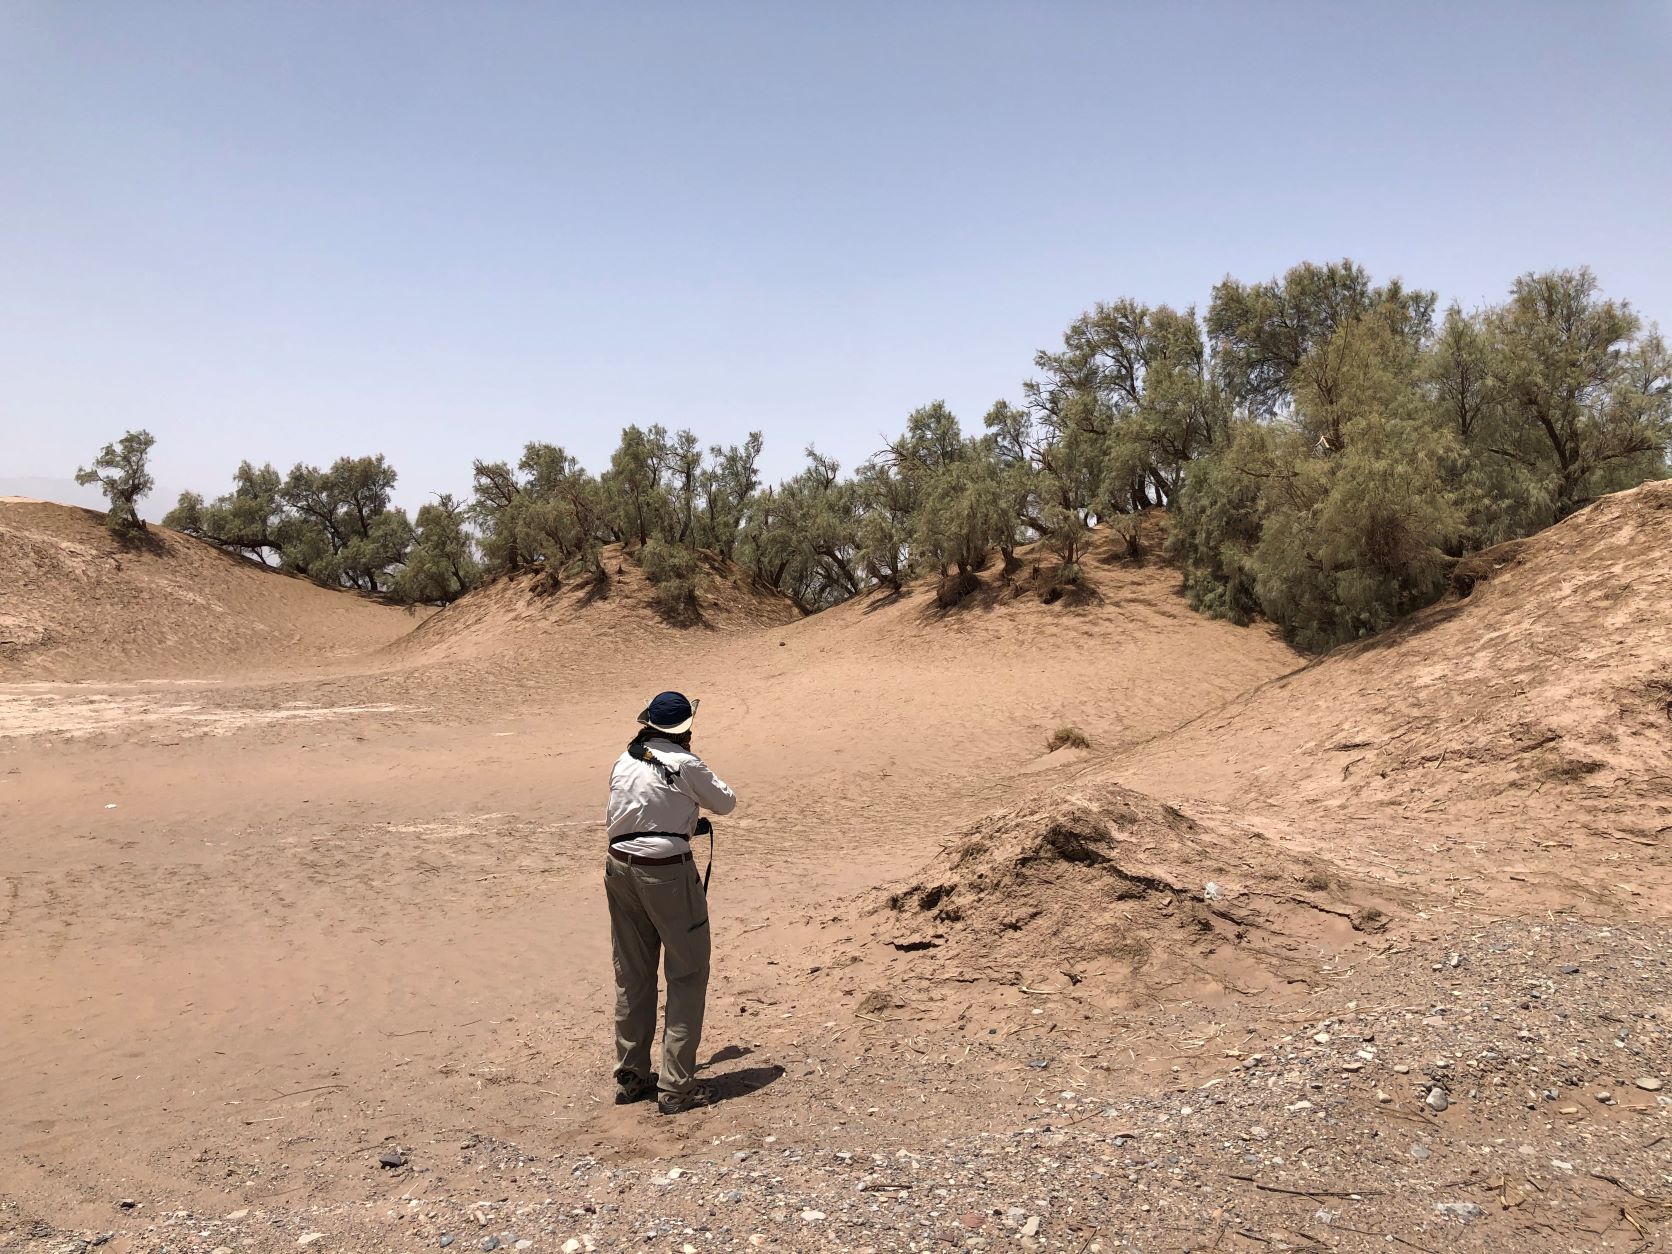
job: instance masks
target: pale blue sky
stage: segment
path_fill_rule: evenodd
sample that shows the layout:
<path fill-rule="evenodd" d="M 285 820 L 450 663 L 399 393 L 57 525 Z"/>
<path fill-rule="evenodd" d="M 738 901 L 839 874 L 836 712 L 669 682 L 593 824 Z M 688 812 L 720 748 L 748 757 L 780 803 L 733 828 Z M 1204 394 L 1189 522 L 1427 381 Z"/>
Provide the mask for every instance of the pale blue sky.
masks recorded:
<path fill-rule="evenodd" d="M 1202 306 L 1220 277 L 1266 278 L 1302 259 L 1352 258 L 1469 304 L 1499 298 L 1520 271 L 1584 263 L 1649 317 L 1672 324 L 1672 5 L 1658 4 L 872 4 L 8 3 L 0 21 L 0 477 L 64 476 L 126 427 L 153 430 L 159 483 L 219 493 L 241 457 L 279 465 L 382 450 L 398 465 L 408 506 L 437 490 L 468 491 L 471 457 L 512 457 L 533 437 L 563 444 L 597 470 L 626 422 L 691 426 L 709 443 L 764 429 L 772 477 L 794 471 L 809 440 L 853 466 L 917 405 L 944 396 L 971 429 L 994 398 L 1017 397 L 1034 353 L 1091 303 L 1121 296 Z"/>

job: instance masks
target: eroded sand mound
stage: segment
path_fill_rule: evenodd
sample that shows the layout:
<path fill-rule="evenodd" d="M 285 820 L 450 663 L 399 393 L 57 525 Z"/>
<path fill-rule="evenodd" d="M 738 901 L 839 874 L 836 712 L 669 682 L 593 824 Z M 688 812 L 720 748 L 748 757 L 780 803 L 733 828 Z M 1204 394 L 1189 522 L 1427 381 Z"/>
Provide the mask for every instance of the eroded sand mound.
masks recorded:
<path fill-rule="evenodd" d="M 201 677 L 312 664 L 371 650 L 411 630 L 415 619 L 402 611 L 261 567 L 156 524 L 131 544 L 120 543 L 105 530 L 101 514 L 85 509 L 13 498 L 0 502 L 0 678 L 61 680 Z"/>
<path fill-rule="evenodd" d="M 1211 999 L 1228 993 L 1266 994 L 1305 984 L 1317 969 L 1319 954 L 1354 947 L 1385 928 L 1395 907 L 1378 891 L 1286 853 L 1254 829 L 1227 823 L 1209 824 L 1116 784 L 1104 782 L 1077 788 L 971 824 L 908 887 L 888 893 L 870 908 L 876 943 L 919 963 L 932 962 L 944 978 L 996 978 L 1010 982 L 1104 984 L 1114 1004 L 1139 1004 L 1163 993 Z"/>
<path fill-rule="evenodd" d="M 619 648 L 675 638 L 681 633 L 726 632 L 786 624 L 802 617 L 791 601 L 771 589 L 763 588 L 738 566 L 706 551 L 698 551 L 699 572 L 695 607 L 670 613 L 656 604 L 656 590 L 637 563 L 616 544 L 604 548 L 604 578 L 578 574 L 565 579 L 540 566 L 489 582 L 436 614 L 387 652 L 394 659 L 420 661 L 481 657 L 512 650 L 536 654 L 544 649 Z"/>
<path fill-rule="evenodd" d="M 1416 812 L 1567 815 L 1575 822 L 1652 840 L 1672 830 L 1672 483 L 1654 483 L 1606 498 L 1542 534 L 1480 554 L 1459 566 L 1456 594 L 1370 642 L 1342 648 L 1149 746 L 1123 766 L 1122 778 L 1148 790 L 1231 802 L 1245 799 L 1311 801 L 1352 809 L 1392 805 Z"/>

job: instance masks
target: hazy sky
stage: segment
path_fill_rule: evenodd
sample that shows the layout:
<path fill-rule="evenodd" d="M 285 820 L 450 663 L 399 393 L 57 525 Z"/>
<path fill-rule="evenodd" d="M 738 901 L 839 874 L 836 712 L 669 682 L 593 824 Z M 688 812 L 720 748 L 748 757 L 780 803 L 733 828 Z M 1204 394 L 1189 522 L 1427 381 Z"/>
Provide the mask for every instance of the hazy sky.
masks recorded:
<path fill-rule="evenodd" d="M 279 465 L 382 450 L 400 469 L 403 502 L 467 488 L 472 457 L 511 458 L 534 437 L 563 444 L 597 470 L 627 422 L 691 426 L 709 443 L 764 429 L 771 475 L 793 472 L 808 441 L 854 465 L 921 403 L 944 397 L 972 430 L 993 399 L 1018 396 L 1034 355 L 1091 303 L 1120 296 L 1201 306 L 1224 274 L 1261 280 L 1303 259 L 1351 258 L 1469 304 L 1498 299 L 1518 272 L 1583 262 L 1649 317 L 1672 324 L 1672 5 L 1658 4 L 834 4 L 88 3 L 5 0 L 0 18 L 0 477 L 64 476 L 126 427 L 149 427 L 161 484 L 219 493 L 240 458 Z"/>

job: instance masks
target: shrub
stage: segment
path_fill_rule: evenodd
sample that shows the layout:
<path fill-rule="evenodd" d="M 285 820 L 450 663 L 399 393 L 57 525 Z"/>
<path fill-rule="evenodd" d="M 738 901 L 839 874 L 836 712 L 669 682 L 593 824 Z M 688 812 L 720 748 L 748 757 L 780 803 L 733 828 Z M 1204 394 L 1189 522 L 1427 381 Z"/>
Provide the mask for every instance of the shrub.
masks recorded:
<path fill-rule="evenodd" d="M 1054 752 L 1065 747 L 1083 749 L 1089 748 L 1091 744 L 1089 737 L 1077 727 L 1064 724 L 1051 733 L 1047 741 L 1047 752 Z"/>
<path fill-rule="evenodd" d="M 691 621 L 698 609 L 696 594 L 698 567 L 695 554 L 685 547 L 653 537 L 639 553 L 640 565 L 653 587 L 653 602 L 658 610 L 672 622 Z"/>

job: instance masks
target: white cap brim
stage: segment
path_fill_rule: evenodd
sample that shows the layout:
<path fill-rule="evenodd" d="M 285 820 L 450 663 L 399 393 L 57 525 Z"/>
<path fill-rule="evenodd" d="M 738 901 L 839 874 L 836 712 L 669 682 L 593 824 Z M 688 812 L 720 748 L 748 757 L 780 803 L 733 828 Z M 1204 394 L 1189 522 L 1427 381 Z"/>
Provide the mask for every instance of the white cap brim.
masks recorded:
<path fill-rule="evenodd" d="M 658 731 L 670 734 L 680 734 L 690 729 L 695 717 L 689 718 L 678 724 L 669 726 L 657 725 L 646 720 L 644 725 Z"/>

